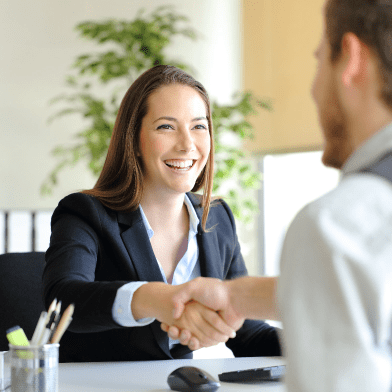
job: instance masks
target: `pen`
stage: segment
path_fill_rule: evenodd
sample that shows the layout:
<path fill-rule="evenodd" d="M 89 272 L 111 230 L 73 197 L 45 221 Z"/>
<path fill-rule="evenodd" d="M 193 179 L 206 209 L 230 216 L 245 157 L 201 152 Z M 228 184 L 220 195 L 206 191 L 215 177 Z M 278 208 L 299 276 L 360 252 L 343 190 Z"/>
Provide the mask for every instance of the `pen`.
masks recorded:
<path fill-rule="evenodd" d="M 52 302 L 48 310 L 48 317 L 46 321 L 47 324 L 49 321 L 49 319 L 53 311 L 56 309 L 57 299 L 55 298 Z"/>
<path fill-rule="evenodd" d="M 57 302 L 57 301 L 56 297 L 52 302 L 47 312 L 47 316 L 45 322 L 45 324 L 46 326 L 49 322 L 52 312 L 55 310 Z M 41 334 L 40 339 L 41 341 L 42 336 Z"/>
<path fill-rule="evenodd" d="M 51 313 L 49 317 L 49 321 L 47 323 L 40 340 L 39 345 L 44 345 L 47 343 L 52 332 L 59 313 L 60 311 L 61 306 L 61 302 L 58 302 L 56 306 L 55 310 L 51 312 Z"/>
<path fill-rule="evenodd" d="M 38 345 L 39 341 L 40 338 L 43 332 L 44 326 L 45 328 L 45 323 L 47 316 L 47 312 L 45 311 L 44 310 L 41 314 L 34 332 L 31 341 L 31 345 L 36 346 L 34 345 Z"/>
<path fill-rule="evenodd" d="M 54 310 L 56 309 L 57 299 L 55 298 L 49 307 L 46 318 L 44 322 L 44 325 L 40 334 L 37 339 L 37 344 L 38 346 L 44 344 L 43 342 L 46 334 L 46 330 L 48 323 L 50 328 L 51 323 L 50 323 Z"/>
<path fill-rule="evenodd" d="M 55 315 L 54 320 L 51 326 L 51 332 L 49 337 L 47 341 L 50 342 L 53 336 L 55 329 L 56 329 L 59 322 L 60 316 L 61 306 L 61 302 L 60 300 L 57 304 L 55 311 Z"/>
<path fill-rule="evenodd" d="M 51 340 L 51 343 L 58 343 L 71 322 L 72 321 L 72 317 L 74 310 L 74 305 L 70 304 L 64 312 L 64 313 L 60 320 Z"/>

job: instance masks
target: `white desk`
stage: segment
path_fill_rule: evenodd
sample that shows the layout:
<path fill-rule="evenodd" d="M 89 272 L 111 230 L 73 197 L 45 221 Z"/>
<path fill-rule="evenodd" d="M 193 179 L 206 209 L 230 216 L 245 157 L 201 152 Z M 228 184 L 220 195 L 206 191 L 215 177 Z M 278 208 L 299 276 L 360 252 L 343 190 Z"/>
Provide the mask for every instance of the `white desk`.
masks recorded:
<path fill-rule="evenodd" d="M 135 362 L 86 363 L 76 364 L 71 363 L 60 364 L 59 375 L 59 392 L 119 392 L 123 391 L 132 392 L 144 391 L 157 392 L 166 392 L 171 391 L 166 381 L 169 374 L 175 369 L 181 366 L 195 366 L 210 373 L 218 382 L 218 374 L 229 371 L 284 364 L 284 359 L 277 357 L 263 358 L 263 357 L 255 358 L 230 358 L 208 359 L 178 360 Z M 253 384 L 222 383 L 217 392 L 233 391 L 255 391 L 286 392 L 285 387 L 282 382 L 268 382 Z"/>

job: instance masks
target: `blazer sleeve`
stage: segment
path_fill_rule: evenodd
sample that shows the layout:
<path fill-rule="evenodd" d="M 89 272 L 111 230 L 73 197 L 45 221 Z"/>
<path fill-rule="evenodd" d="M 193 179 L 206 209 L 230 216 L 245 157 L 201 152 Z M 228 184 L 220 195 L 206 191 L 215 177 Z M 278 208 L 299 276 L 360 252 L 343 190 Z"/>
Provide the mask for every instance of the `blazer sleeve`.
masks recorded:
<path fill-rule="evenodd" d="M 225 345 L 231 349 L 235 357 L 271 356 L 281 356 L 282 352 L 279 337 L 280 331 L 276 328 L 263 321 L 257 320 L 246 320 L 241 328 L 238 330 L 235 338 L 228 341 Z M 232 241 L 232 249 L 230 261 L 227 265 L 225 279 L 234 279 L 243 276 L 247 276 L 248 274 L 241 252 L 240 246 L 236 232 L 236 227 L 234 217 L 230 209 L 226 203 L 222 200 L 222 204 L 225 209 L 230 222 Z"/>
<path fill-rule="evenodd" d="M 55 297 L 62 302 L 62 310 L 72 303 L 76 306 L 69 330 L 75 332 L 97 332 L 120 327 L 112 318 L 112 307 L 118 288 L 129 282 L 111 279 L 112 272 L 108 263 L 104 263 L 105 256 L 102 252 L 100 242 L 104 235 L 102 228 L 99 207 L 95 198 L 82 194 L 72 194 L 63 199 L 53 213 L 51 224 L 52 233 L 51 234 L 50 245 L 46 253 L 46 264 L 43 275 L 43 293 L 46 309 Z M 101 275 L 106 275 L 108 279 L 96 279 L 97 272 L 101 269 Z"/>

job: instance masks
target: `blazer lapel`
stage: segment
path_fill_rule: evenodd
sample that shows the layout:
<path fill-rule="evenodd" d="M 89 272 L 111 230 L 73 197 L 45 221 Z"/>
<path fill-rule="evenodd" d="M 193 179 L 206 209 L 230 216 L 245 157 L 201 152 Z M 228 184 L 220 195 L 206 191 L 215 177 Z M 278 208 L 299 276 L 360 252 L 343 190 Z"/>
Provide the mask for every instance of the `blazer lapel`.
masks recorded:
<path fill-rule="evenodd" d="M 137 273 L 137 280 L 150 282 L 159 281 L 164 282 L 155 256 L 145 227 L 139 209 L 129 213 L 118 212 L 118 223 L 124 226 L 124 230 L 121 234 L 122 239 L 130 257 L 130 261 L 134 266 Z M 169 348 L 167 334 L 161 330 L 159 321 L 154 321 L 150 326 L 157 342 L 161 348 L 169 358 L 172 358 Z"/>
<path fill-rule="evenodd" d="M 163 281 L 163 279 L 149 239 L 139 209 L 129 213 L 118 212 L 118 222 L 123 225 L 124 228 L 121 237 L 136 271 L 138 276 L 138 280 L 143 281 Z"/>
<path fill-rule="evenodd" d="M 199 220 L 199 222 L 197 238 L 199 250 L 199 259 L 201 272 L 201 276 L 223 279 L 223 267 L 220 254 L 219 245 L 216 232 L 219 228 L 214 228 L 208 232 L 203 231 L 201 225 L 203 209 L 200 205 L 200 201 L 199 196 L 188 192 L 187 195 L 191 201 L 194 207 Z M 206 227 L 207 229 L 215 224 L 208 218 Z M 211 210 L 215 207 L 211 206 L 209 218 L 211 215 Z"/>
<path fill-rule="evenodd" d="M 216 278 L 223 279 L 223 267 L 219 250 L 217 237 L 214 231 L 208 233 L 204 232 L 198 234 L 197 238 L 199 247 L 199 258 L 201 271 L 201 275 L 205 277 L 211 277 Z"/>

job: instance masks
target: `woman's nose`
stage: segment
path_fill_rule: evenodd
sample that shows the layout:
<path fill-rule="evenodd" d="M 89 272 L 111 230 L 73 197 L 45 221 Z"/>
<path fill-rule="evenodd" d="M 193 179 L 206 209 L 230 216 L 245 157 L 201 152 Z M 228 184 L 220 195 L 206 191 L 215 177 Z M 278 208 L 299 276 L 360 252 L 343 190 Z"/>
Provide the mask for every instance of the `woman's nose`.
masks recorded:
<path fill-rule="evenodd" d="M 179 139 L 177 145 L 177 147 L 179 151 L 190 152 L 195 150 L 196 149 L 193 136 L 192 136 L 191 132 L 187 130 L 184 130 L 180 132 Z"/>

